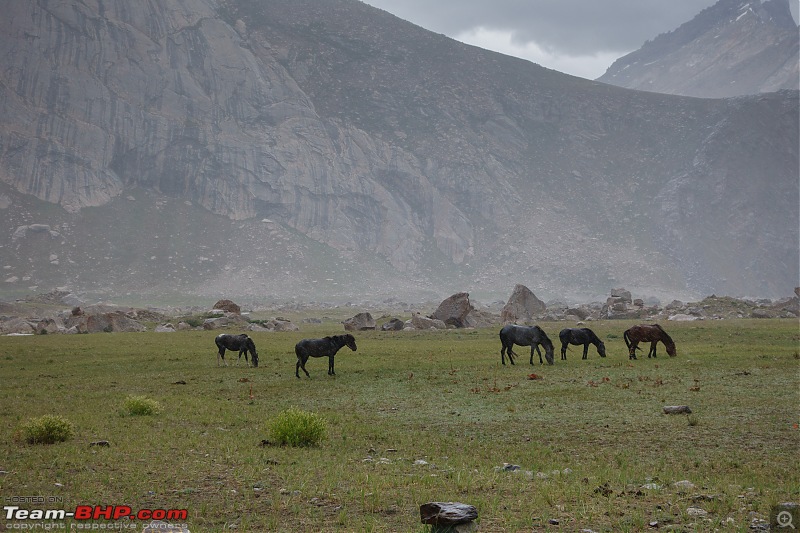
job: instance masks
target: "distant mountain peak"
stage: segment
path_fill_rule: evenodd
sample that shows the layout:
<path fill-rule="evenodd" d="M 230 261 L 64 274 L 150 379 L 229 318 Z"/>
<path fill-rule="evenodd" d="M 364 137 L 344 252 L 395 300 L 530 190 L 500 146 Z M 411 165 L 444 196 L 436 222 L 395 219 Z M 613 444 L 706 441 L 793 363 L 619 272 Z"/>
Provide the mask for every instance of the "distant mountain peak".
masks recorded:
<path fill-rule="evenodd" d="M 711 97 L 726 97 L 788 89 L 798 89 L 798 28 L 792 16 L 788 0 L 720 0 L 673 31 L 662 34 L 647 42 L 639 49 L 617 60 L 598 81 L 628 88 L 688 96 Z"/>

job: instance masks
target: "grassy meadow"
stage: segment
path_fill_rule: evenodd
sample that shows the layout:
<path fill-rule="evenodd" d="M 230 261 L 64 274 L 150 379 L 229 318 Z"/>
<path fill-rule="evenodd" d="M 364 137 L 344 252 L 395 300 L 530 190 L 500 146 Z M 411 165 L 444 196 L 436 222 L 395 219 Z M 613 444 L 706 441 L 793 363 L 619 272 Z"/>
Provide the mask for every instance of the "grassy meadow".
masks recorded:
<path fill-rule="evenodd" d="M 336 357 L 336 377 L 327 376 L 327 360 L 312 359 L 306 364 L 312 378 L 295 379 L 294 344 L 302 338 L 342 333 L 341 324 L 332 319 L 301 327 L 301 332 L 252 332 L 260 357 L 260 368 L 236 367 L 234 354 L 228 353 L 229 367 L 216 367 L 215 331 L 0 337 L 0 491 L 7 505 L 16 496 L 62 497 L 52 508 L 72 510 L 78 505 L 127 505 L 135 509 L 187 509 L 190 531 L 426 531 L 419 518 L 419 504 L 431 501 L 457 501 L 478 507 L 480 531 L 645 531 L 653 526 L 672 531 L 747 531 L 754 519 L 769 519 L 770 508 L 778 502 L 800 501 L 800 331 L 797 320 L 742 320 L 662 323 L 676 342 L 679 356 L 670 359 L 659 344 L 659 358 L 629 361 L 621 334 L 633 322 L 607 321 L 588 324 L 606 342 L 608 357 L 602 360 L 591 346 L 588 360 L 581 360 L 581 347 L 571 347 L 567 361 L 559 360 L 558 332 L 567 323 L 540 323 L 556 345 L 556 365 L 528 365 L 529 348 L 517 347 L 517 366 L 501 366 L 498 329 L 356 333 L 358 352 L 343 348 Z M 317 447 L 298 448 L 269 445 L 268 421 L 291 407 L 317 413 L 327 422 L 327 438 Z M 14 436 L 27 418 L 59 414 L 75 424 L 72 439 L 52 445 L 30 445 Z M 157 400 L 161 411 L 148 416 L 133 416 L 122 407 L 130 395 Z M 663 406 L 686 404 L 694 411 L 691 415 L 664 415 Z M 520 466 L 519 471 L 502 471 L 505 462 Z M 89 445 L 107 439 L 109 447 Z"/>

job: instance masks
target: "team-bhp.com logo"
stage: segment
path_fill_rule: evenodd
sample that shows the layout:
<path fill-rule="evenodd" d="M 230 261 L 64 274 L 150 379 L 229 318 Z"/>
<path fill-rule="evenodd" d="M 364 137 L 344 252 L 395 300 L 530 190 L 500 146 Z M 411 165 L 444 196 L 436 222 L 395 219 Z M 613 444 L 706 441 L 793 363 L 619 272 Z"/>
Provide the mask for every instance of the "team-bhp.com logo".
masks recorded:
<path fill-rule="evenodd" d="M 129 506 L 102 506 L 78 505 L 73 512 L 60 509 L 25 509 L 15 505 L 5 505 L 3 508 L 5 521 L 48 521 L 53 522 L 71 519 L 79 523 L 70 525 L 70 529 L 96 529 L 87 524 L 81 522 L 94 522 L 104 520 L 113 522 L 128 521 L 175 521 L 185 522 L 188 517 L 188 509 L 142 509 L 135 511 Z M 178 531 L 184 530 L 179 525 Z M 60 528 L 65 528 L 62 523 Z M 13 526 L 12 529 L 20 529 Z M 167 530 L 175 530 L 171 528 Z"/>

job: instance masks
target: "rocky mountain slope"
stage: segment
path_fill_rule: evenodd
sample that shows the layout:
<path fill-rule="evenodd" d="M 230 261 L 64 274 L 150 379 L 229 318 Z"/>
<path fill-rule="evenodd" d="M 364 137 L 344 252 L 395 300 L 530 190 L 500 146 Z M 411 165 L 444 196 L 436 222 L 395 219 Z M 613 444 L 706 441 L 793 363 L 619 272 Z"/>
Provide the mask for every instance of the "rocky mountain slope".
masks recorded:
<path fill-rule="evenodd" d="M 800 57 L 800 33 L 790 11 L 789 0 L 720 0 L 714 5 L 704 10 L 693 19 L 671 32 L 661 35 L 646 43 L 638 50 L 618 59 L 598 81 L 629 88 L 671 94 L 710 98 L 727 97 L 772 92 L 782 89 L 798 89 Z"/>
<path fill-rule="evenodd" d="M 640 294 L 689 300 L 710 293 L 770 297 L 790 295 L 798 280 L 798 92 L 790 91 L 729 100 L 699 100 L 627 90 L 564 75 L 521 60 L 467 46 L 412 25 L 355 0 L 189 0 L 159 3 L 11 1 L 0 23 L 0 260 L 2 294 L 12 295 L 61 287 L 69 291 L 130 298 L 244 297 L 253 299 L 354 300 L 367 297 L 436 298 L 464 290 L 478 299 L 505 299 L 516 283 L 523 283 L 543 297 L 588 301 L 621 284 Z"/>

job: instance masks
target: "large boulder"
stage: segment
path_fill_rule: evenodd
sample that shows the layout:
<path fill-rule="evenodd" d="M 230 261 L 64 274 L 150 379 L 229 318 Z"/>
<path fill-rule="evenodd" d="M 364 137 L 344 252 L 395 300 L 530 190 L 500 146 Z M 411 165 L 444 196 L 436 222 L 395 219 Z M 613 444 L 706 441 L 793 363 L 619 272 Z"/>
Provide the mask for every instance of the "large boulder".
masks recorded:
<path fill-rule="evenodd" d="M 613 288 L 611 291 L 611 297 L 620 299 L 626 303 L 631 304 L 632 302 L 632 293 L 624 288 Z"/>
<path fill-rule="evenodd" d="M 232 313 L 237 315 L 241 314 L 241 310 L 240 306 L 236 304 L 232 301 L 227 299 L 222 299 L 215 303 L 212 309 L 218 309 L 224 311 L 228 313 Z"/>
<path fill-rule="evenodd" d="M 91 313 L 86 311 L 82 314 L 78 315 L 71 315 L 65 322 L 64 326 L 68 329 L 75 327 L 78 332 L 83 333 L 118 332 L 138 332 L 145 331 L 146 327 L 141 323 L 129 317 L 124 313 L 120 311 Z"/>
<path fill-rule="evenodd" d="M 468 316 L 474 309 L 469 300 L 469 294 L 465 292 L 461 292 L 453 295 L 442 301 L 436 310 L 429 318 L 440 320 L 446 324 L 452 326 L 459 328 L 468 327 Z"/>
<path fill-rule="evenodd" d="M 344 329 L 348 331 L 376 330 L 376 323 L 370 312 L 362 312 L 344 321 L 343 320 Z"/>
<path fill-rule="evenodd" d="M 522 284 L 516 284 L 508 301 L 501 311 L 501 321 L 504 323 L 510 323 L 530 320 L 537 315 L 544 313 L 546 309 L 545 303 L 536 297 L 532 291 Z"/>
<path fill-rule="evenodd" d="M 411 324 L 415 329 L 421 330 L 432 329 L 446 329 L 446 325 L 443 321 L 422 316 L 417 312 L 412 313 Z"/>
<path fill-rule="evenodd" d="M 401 320 L 397 318 L 392 318 L 381 326 L 381 331 L 399 331 L 404 329 L 405 323 Z"/>

